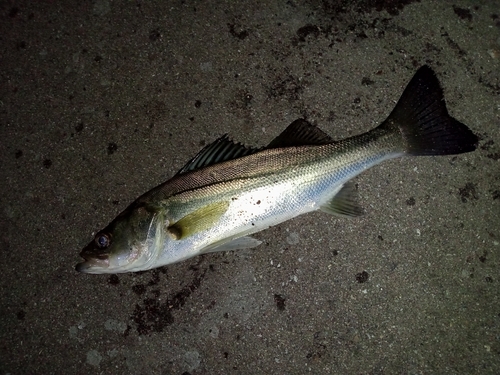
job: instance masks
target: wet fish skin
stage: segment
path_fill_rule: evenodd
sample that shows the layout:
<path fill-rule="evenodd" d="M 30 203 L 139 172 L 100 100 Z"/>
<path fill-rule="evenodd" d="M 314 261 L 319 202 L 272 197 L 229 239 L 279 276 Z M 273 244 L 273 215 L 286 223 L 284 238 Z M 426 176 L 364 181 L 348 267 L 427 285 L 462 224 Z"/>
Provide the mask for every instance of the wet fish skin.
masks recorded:
<path fill-rule="evenodd" d="M 174 177 L 138 198 L 105 228 L 97 233 L 93 241 L 82 250 L 81 255 L 85 261 L 76 265 L 76 270 L 85 273 L 116 273 L 140 271 L 178 262 L 200 254 L 254 247 L 261 243 L 249 235 L 302 214 L 320 209 L 325 212 L 343 216 L 358 216 L 361 211 L 355 201 L 355 193 L 348 181 L 365 170 L 385 160 L 405 155 L 442 155 L 459 154 L 475 150 L 478 139 L 467 126 L 449 116 L 444 102 L 442 89 L 432 69 L 426 66 L 418 70 L 404 91 L 394 110 L 382 124 L 366 133 L 336 142 L 318 128 L 303 120 L 297 120 L 290 125 L 266 147 L 260 149 L 248 148 L 233 142 L 224 136 L 206 147 L 185 165 Z"/>

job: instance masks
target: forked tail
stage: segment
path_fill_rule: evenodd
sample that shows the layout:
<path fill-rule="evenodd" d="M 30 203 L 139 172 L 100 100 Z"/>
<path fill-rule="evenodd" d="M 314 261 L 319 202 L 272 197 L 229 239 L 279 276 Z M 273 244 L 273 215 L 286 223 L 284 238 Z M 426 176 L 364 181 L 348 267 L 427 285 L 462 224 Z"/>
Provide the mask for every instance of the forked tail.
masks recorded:
<path fill-rule="evenodd" d="M 469 128 L 449 115 L 444 100 L 443 91 L 435 74 L 429 66 L 423 66 L 416 73 L 407 86 L 393 111 L 387 119 L 380 127 L 389 128 L 398 127 L 402 135 L 405 146 L 405 152 L 410 155 L 440 155 L 459 154 L 473 151 L 477 148 L 478 138 Z"/>

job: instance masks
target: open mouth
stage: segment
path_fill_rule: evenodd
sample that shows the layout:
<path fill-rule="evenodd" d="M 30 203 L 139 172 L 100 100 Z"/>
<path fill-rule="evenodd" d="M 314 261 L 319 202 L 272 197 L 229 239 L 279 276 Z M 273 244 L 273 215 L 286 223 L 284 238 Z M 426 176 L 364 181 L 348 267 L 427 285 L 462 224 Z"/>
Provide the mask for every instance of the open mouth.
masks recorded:
<path fill-rule="evenodd" d="M 86 261 L 77 264 L 75 267 L 76 271 L 84 273 L 102 273 L 102 269 L 107 269 L 109 266 L 109 252 L 105 249 L 97 249 L 93 241 L 79 253 L 80 256 Z"/>
<path fill-rule="evenodd" d="M 92 271 L 96 271 L 104 269 L 107 269 L 109 266 L 109 262 L 107 258 L 106 259 L 90 258 L 91 259 L 87 259 L 83 262 L 79 263 L 75 266 L 75 270 L 79 272 L 86 273 L 97 273 Z"/>
<path fill-rule="evenodd" d="M 75 267 L 76 271 L 84 273 L 97 273 L 95 271 L 109 268 L 109 254 L 96 254 L 95 251 L 84 249 L 80 254 L 81 257 L 85 259 L 85 261 L 77 264 Z"/>

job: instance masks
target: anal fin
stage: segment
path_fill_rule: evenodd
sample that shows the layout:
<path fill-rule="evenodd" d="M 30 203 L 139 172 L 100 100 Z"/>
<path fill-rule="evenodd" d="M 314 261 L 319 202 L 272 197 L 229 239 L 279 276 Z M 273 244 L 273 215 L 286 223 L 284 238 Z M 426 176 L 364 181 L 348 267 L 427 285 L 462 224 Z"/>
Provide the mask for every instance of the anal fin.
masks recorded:
<path fill-rule="evenodd" d="M 349 182 L 344 184 L 338 193 L 329 201 L 320 207 L 321 211 L 337 216 L 352 217 L 361 215 L 363 212 L 362 208 L 358 205 L 357 200 L 357 194 L 354 185 Z"/>

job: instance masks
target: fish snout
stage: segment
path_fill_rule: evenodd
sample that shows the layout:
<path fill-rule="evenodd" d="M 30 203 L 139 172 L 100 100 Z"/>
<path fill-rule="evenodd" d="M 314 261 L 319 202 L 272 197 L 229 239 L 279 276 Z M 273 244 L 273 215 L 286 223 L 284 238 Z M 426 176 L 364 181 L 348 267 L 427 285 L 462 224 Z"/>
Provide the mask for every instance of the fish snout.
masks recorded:
<path fill-rule="evenodd" d="M 86 273 L 96 273 L 92 270 L 101 269 L 105 269 L 109 267 L 109 252 L 104 249 L 100 249 L 95 247 L 94 243 L 91 243 L 81 251 L 79 255 L 86 261 L 79 263 L 75 266 L 75 270 L 79 272 Z"/>

